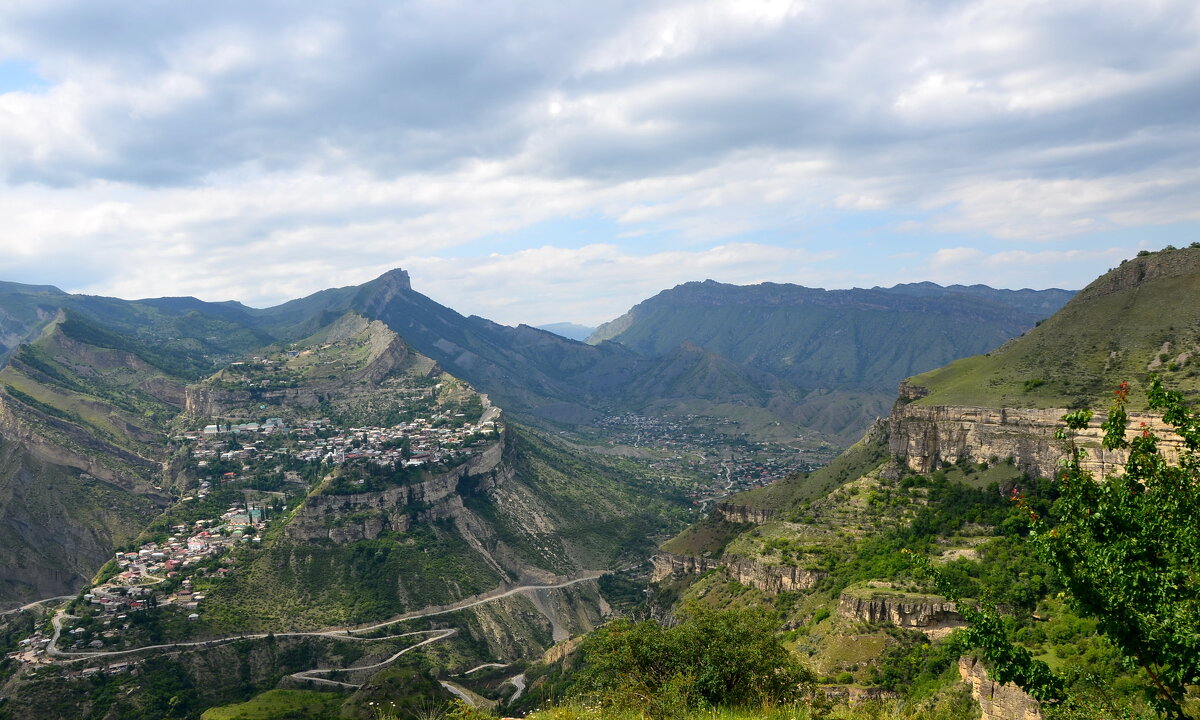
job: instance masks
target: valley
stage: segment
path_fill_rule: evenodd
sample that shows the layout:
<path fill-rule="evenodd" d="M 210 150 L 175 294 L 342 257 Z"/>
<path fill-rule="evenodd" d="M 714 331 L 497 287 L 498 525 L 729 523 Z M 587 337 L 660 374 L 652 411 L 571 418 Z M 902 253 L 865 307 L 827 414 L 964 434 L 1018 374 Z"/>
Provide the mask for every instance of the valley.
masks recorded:
<path fill-rule="evenodd" d="M 1023 546 L 1031 528 L 1024 506 L 1049 514 L 1060 493 L 1049 480 L 1063 451 L 1054 438 L 1064 412 L 1105 403 L 1106 382 L 1134 377 L 1132 417 L 1140 431 L 1171 432 L 1144 404 L 1146 372 L 1163 371 L 1191 395 L 1192 336 L 1153 329 L 1137 307 L 1200 276 L 1200 251 L 1138 258 L 1080 293 L 1014 294 L 918 285 L 839 295 L 792 286 L 682 285 L 597 331 L 593 345 L 459 315 L 414 292 L 403 271 L 264 310 L 175 299 L 132 303 L 30 292 L 69 306 L 36 314 L 0 374 L 0 438 L 21 461 L 8 485 L 22 478 L 43 500 L 5 500 L 8 515 L 89 501 L 125 523 L 96 525 L 85 506 L 66 514 L 69 532 L 92 534 L 86 554 L 67 542 L 60 553 L 28 533 L 2 547 L 33 571 L 8 576 L 2 718 L 75 717 L 222 717 L 241 708 L 314 706 L 320 718 L 373 718 L 385 704 L 403 718 L 457 697 L 481 712 L 525 713 L 576 697 L 593 641 L 622 616 L 677 622 L 698 612 L 767 613 L 777 641 L 811 673 L 805 706 L 911 702 L 957 708 L 990 682 L 989 670 L 953 644 L 967 628 L 965 610 L 913 570 L 905 556 L 920 552 L 953 578 L 961 598 L 994 598 L 1037 657 L 1129 684 L 1110 647 L 1090 638 L 1088 620 L 1062 604 L 1053 571 Z M 1118 472 L 1128 455 L 1101 449 L 1099 416 L 1077 436 L 1098 476 Z M 1129 341 L 1101 346 L 1089 319 L 1113 306 L 1131 315 Z M 932 308 L 945 320 L 936 353 L 954 356 L 977 343 L 988 352 L 928 370 Z M 803 331 L 810 357 L 747 332 L 746 307 L 759 315 L 759 330 L 780 338 Z M 724 319 L 672 336 L 663 329 L 698 304 Z M 909 329 L 849 347 L 836 326 L 874 337 L 883 325 Z M 1105 368 L 1087 382 L 1060 353 L 1090 367 L 1103 351 Z M 1184 328 L 1192 326 L 1189 303 L 1171 316 Z M 893 403 L 874 418 L 887 379 Z M 1180 442 L 1164 441 L 1167 458 L 1183 456 Z M 66 602 L 29 603 L 39 595 L 65 595 Z M 64 563 L 76 574 L 45 582 Z"/>

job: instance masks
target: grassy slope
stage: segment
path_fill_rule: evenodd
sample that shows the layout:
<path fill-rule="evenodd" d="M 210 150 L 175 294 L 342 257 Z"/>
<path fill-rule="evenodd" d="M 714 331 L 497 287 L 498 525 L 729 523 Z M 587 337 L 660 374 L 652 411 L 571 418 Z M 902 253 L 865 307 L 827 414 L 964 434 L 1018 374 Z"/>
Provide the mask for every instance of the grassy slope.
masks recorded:
<path fill-rule="evenodd" d="M 1200 393 L 1200 312 L 1200 249 L 1180 249 L 1132 259 L 1091 284 L 1055 315 L 1030 332 L 991 354 L 962 359 L 945 367 L 911 378 L 910 383 L 928 388 L 931 394 L 916 402 L 929 405 L 956 405 L 997 407 L 1093 407 L 1105 404 L 1111 390 L 1124 380 L 1134 385 L 1134 405 L 1144 401 L 1145 378 L 1150 370 L 1163 374 L 1169 386 L 1194 396 Z"/>
<path fill-rule="evenodd" d="M 6 521 L 0 539 L 7 566 L 13 569 L 0 586 L 0 599 L 52 595 L 74 589 L 103 563 L 113 548 L 131 540 L 158 510 L 155 502 L 141 495 L 157 482 L 164 448 L 162 430 L 177 409 L 142 388 L 151 387 L 169 394 L 183 382 L 129 350 L 137 345 L 117 349 L 109 336 L 89 329 L 84 320 L 61 317 L 48 325 L 37 340 L 18 349 L 9 365 L 0 370 L 0 397 L 15 425 L 38 436 L 42 449 L 34 452 L 12 437 L 0 440 L 5 459 L 0 485 L 0 513 Z M 82 475 L 81 467 L 103 474 L 87 463 L 93 460 L 116 478 L 114 486 Z M 91 345 L 81 338 L 104 339 L 108 346 Z"/>
<path fill-rule="evenodd" d="M 19 442 L 0 437 L 0 566 L 6 568 L 0 581 L 0 599 L 37 598 L 72 591 L 85 581 L 109 556 L 112 548 L 130 541 L 157 512 L 155 505 L 146 499 L 100 482 L 81 479 L 79 470 L 46 462 L 34 456 Z"/>
<path fill-rule="evenodd" d="M 278 689 L 265 692 L 246 702 L 210 709 L 202 713 L 201 720 L 269 720 L 281 718 L 290 718 L 294 720 L 328 720 L 336 717 L 341 705 L 345 698 L 338 693 L 303 690 L 283 690 Z"/>

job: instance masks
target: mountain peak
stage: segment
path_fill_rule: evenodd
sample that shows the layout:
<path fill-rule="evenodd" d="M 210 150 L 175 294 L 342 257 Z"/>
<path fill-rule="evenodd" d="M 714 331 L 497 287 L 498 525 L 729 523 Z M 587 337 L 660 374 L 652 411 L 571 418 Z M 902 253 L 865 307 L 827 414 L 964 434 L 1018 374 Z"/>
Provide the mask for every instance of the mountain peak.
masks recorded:
<path fill-rule="evenodd" d="M 396 268 L 361 286 L 358 292 L 358 301 L 362 306 L 363 313 L 369 317 L 374 318 L 390 303 L 396 298 L 412 291 L 410 279 L 408 273 L 402 269 Z"/>
<path fill-rule="evenodd" d="M 404 269 L 396 268 L 386 272 L 379 277 L 375 282 L 380 284 L 381 289 L 396 290 L 404 290 L 408 291 L 412 289 L 409 274 Z"/>

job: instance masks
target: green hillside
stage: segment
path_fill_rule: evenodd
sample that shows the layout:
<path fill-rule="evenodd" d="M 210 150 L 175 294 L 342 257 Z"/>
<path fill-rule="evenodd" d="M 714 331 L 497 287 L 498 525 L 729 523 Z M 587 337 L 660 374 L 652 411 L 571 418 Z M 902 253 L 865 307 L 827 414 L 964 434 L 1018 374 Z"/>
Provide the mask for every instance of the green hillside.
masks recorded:
<path fill-rule="evenodd" d="M 1126 261 L 1086 287 L 1059 312 L 1019 338 L 986 355 L 970 357 L 909 379 L 912 385 L 928 389 L 928 394 L 915 401 L 923 404 L 998 407 L 1093 407 L 1106 405 L 1112 389 L 1126 380 L 1133 385 L 1134 408 L 1144 404 L 1145 377 L 1152 372 L 1162 375 L 1167 385 L 1194 397 L 1200 390 L 1200 247 L 1145 253 Z"/>

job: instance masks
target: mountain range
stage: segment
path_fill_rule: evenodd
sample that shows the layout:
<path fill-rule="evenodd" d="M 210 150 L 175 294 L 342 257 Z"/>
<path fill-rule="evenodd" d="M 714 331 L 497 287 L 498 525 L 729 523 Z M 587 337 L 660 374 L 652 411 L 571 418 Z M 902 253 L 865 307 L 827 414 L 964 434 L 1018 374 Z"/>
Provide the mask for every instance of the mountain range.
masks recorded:
<path fill-rule="evenodd" d="M 72 601 L 76 650 L 191 641 L 240 633 L 352 628 L 432 607 L 457 607 L 506 587 L 563 588 L 463 612 L 472 638 L 453 652 L 464 658 L 535 655 L 567 633 L 586 631 L 602 620 L 607 602 L 595 585 L 594 574 L 643 559 L 655 543 L 683 525 L 690 501 L 660 470 L 584 450 L 560 437 L 619 414 L 720 420 L 738 442 L 766 435 L 843 445 L 884 409 L 885 385 L 967 353 L 990 349 L 1033 326 L 1071 293 L 914 285 L 885 289 L 826 291 L 787 285 L 734 286 L 692 282 L 650 298 L 582 343 L 527 325 L 511 327 L 460 314 L 413 290 L 406 272 L 397 269 L 363 285 L 329 289 L 267 309 L 173 297 L 128 301 L 11 283 L 0 286 L 0 452 L 0 558 L 9 569 L 0 580 L 0 599 L 14 604 L 92 586 L 94 602 Z M 189 621 L 168 611 L 138 616 L 139 625 L 100 633 L 97 596 L 115 608 L 132 596 L 102 588 L 137 581 L 141 572 L 154 575 L 153 597 L 202 610 Z M 204 703 L 229 702 L 278 679 L 265 664 L 240 692 L 212 680 L 207 659 L 187 671 L 206 676 Z M 156 553 L 198 566 L 143 570 L 144 557 Z M 17 686 L 32 707 L 52 696 L 37 683 Z M 226 550 L 210 559 L 183 553 L 209 545 Z M 314 650 L 296 671 L 332 658 Z M 217 520 L 231 523 L 215 536 L 203 534 Z"/>
<path fill-rule="evenodd" d="M 4 598 L 19 599 L 63 592 L 87 577 L 111 548 L 129 541 L 169 500 L 161 434 L 188 402 L 186 388 L 252 352 L 313 337 L 350 315 L 385 327 L 413 351 L 484 392 L 514 418 L 550 426 L 590 422 L 608 413 L 632 411 L 658 415 L 692 413 L 739 418 L 744 430 L 784 424 L 793 431 L 838 439 L 858 431 L 883 409 L 883 388 L 903 376 L 995 345 L 1033 325 L 1040 314 L 1069 297 L 1066 291 L 1005 291 L 920 284 L 886 289 L 827 291 L 776 284 L 742 287 L 707 282 L 686 284 L 664 292 L 596 331 L 588 345 L 528 326 L 510 327 L 453 311 L 414 291 L 405 272 L 397 269 L 361 286 L 330 289 L 265 310 L 180 297 L 132 301 L 70 294 L 49 286 L 0 284 L 0 350 L 5 358 L 0 436 L 6 453 L 2 553 L 14 569 L 0 584 Z"/>

